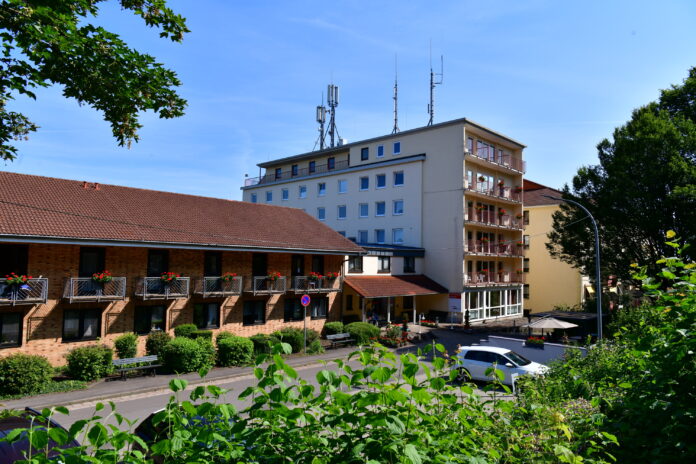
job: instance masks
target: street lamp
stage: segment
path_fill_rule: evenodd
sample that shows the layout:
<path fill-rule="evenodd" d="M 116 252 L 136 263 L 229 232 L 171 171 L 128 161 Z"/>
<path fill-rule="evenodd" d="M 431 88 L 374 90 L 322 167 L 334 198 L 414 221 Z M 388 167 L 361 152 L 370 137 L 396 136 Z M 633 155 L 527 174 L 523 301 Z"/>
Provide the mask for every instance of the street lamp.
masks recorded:
<path fill-rule="evenodd" d="M 597 306 L 597 315 L 598 319 L 597 328 L 597 336 L 600 341 L 602 338 L 602 322 L 601 287 L 600 258 L 600 246 L 598 228 L 595 219 L 587 209 L 581 204 L 576 201 L 548 195 L 540 195 L 550 199 L 562 201 L 576 205 L 584 211 L 590 219 L 593 225 L 595 238 L 596 264 L 596 274 L 595 287 Z"/>

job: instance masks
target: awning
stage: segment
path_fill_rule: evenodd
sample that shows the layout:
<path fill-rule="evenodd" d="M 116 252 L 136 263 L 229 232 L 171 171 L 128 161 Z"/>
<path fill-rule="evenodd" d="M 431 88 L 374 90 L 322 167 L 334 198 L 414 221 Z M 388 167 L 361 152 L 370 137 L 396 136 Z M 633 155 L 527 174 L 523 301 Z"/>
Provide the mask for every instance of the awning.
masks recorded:
<path fill-rule="evenodd" d="M 534 322 L 521 326 L 525 327 L 541 329 L 565 329 L 577 327 L 579 326 L 576 324 L 564 321 L 551 317 L 544 317 Z"/>
<path fill-rule="evenodd" d="M 399 276 L 387 275 L 381 276 L 346 276 L 345 283 L 362 296 L 366 298 L 384 298 L 388 297 L 445 294 L 449 291 L 424 275 L 409 275 Z"/>

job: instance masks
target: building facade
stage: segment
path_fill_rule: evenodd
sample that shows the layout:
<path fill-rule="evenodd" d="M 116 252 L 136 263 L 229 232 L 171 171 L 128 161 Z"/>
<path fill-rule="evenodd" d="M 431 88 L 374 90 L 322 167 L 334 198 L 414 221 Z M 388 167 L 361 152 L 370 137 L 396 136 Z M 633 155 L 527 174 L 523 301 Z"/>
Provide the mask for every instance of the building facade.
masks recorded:
<path fill-rule="evenodd" d="M 524 168 L 522 144 L 466 119 L 460 119 L 435 125 L 261 163 L 259 177 L 246 179 L 243 188 L 243 201 L 288 206 L 301 209 L 362 246 L 370 253 L 358 267 L 347 264 L 346 272 L 348 287 L 353 276 L 381 275 L 386 285 L 389 277 L 409 275 L 425 276 L 445 291 L 438 293 L 417 293 L 418 313 L 438 314 L 449 320 L 461 321 L 468 310 L 470 321 L 518 315 L 522 313 L 522 185 Z M 387 300 L 387 317 L 399 314 L 392 311 Z"/>
<path fill-rule="evenodd" d="M 291 209 L 194 196 L 7 173 L 0 174 L 0 277 L 0 295 L 0 355 L 18 352 L 44 355 L 55 365 L 63 364 L 65 354 L 74 347 L 98 341 L 111 344 L 116 337 L 128 331 L 140 334 L 139 352 L 144 352 L 145 335 L 156 329 L 171 332 L 179 324 L 194 323 L 200 328 L 215 331 L 226 330 L 242 336 L 271 332 L 286 327 L 307 327 L 321 331 L 325 321 L 340 318 L 340 294 L 345 279 L 341 272 L 345 256 L 356 256 L 365 251 L 306 214 Z M 313 299 L 306 311 L 300 304 L 299 297 L 306 292 Z M 315 279 L 311 272 L 331 277 Z"/>

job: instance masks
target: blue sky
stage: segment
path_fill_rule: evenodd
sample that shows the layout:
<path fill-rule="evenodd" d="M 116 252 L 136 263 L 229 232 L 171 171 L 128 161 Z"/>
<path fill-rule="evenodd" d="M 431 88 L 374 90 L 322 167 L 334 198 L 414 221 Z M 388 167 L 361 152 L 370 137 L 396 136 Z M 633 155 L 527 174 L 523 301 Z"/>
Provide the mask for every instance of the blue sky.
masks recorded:
<path fill-rule="evenodd" d="M 157 33 L 114 5 L 104 5 L 98 23 L 119 34 L 134 47 L 152 54 L 177 72 L 183 83 L 179 93 L 190 102 L 183 118 L 161 121 L 151 113 L 143 115 L 142 141 L 128 149 L 118 147 L 108 125 L 96 111 L 63 98 L 59 87 L 40 90 L 37 101 L 15 100 L 11 109 L 27 113 L 42 128 L 27 141 L 18 143 L 19 159 L 0 168 L 10 171 L 235 199 L 240 199 L 244 174 L 258 175 L 257 162 L 312 150 L 318 134 L 313 111 L 331 80 L 342 89 L 336 120 L 341 136 L 353 141 L 391 133 L 394 56 L 398 55 L 400 128 L 404 130 L 427 124 L 430 41 L 434 56 L 444 55 L 444 83 L 436 89 L 436 123 L 465 116 L 526 144 L 527 178 L 558 188 L 570 180 L 580 166 L 597 163 L 596 144 L 629 118 L 632 110 L 657 98 L 661 89 L 681 82 L 696 63 L 696 1 L 489 1 L 393 2 L 341 1 L 247 2 L 170 0 L 171 7 L 186 17 L 191 32 L 180 45 L 159 39 Z"/>

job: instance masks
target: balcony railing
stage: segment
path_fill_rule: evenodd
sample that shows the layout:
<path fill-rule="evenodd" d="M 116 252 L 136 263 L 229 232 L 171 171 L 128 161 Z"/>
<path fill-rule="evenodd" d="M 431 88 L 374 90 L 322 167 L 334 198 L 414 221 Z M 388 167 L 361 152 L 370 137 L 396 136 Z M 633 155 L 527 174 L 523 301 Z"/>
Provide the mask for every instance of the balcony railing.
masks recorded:
<path fill-rule="evenodd" d="M 519 172 L 524 173 L 526 169 L 526 165 L 525 161 L 513 156 L 509 153 L 504 151 L 492 149 L 488 147 L 483 147 L 476 149 L 475 147 L 473 152 L 466 150 L 466 154 L 504 167 Z"/>
<path fill-rule="evenodd" d="M 175 280 L 169 282 L 165 282 L 159 277 L 144 277 L 139 280 L 136 291 L 136 295 L 140 296 L 145 300 L 161 300 L 189 298 L 190 277 L 180 277 Z"/>
<path fill-rule="evenodd" d="M 287 278 L 283 276 L 275 279 L 270 279 L 265 276 L 254 276 L 252 282 L 252 288 L 247 290 L 256 295 L 281 294 L 286 292 L 287 288 Z"/>
<path fill-rule="evenodd" d="M 241 295 L 243 287 L 243 280 L 241 276 L 235 276 L 228 280 L 224 280 L 220 277 L 204 277 L 196 282 L 195 293 L 202 295 L 203 298 L 220 297 L 224 297 L 237 295 Z"/>
<path fill-rule="evenodd" d="M 269 184 L 313 175 L 326 173 L 345 169 L 349 167 L 349 163 L 348 160 L 341 160 L 329 165 L 330 164 L 317 165 L 314 169 L 304 168 L 296 170 L 294 174 L 292 170 L 284 171 L 277 173 L 275 171 L 267 172 L 264 176 L 245 179 L 244 186 L 246 187 L 264 184 Z"/>
<path fill-rule="evenodd" d="M 522 191 L 518 187 L 512 188 L 513 187 L 499 186 L 496 182 L 481 181 L 474 179 L 474 180 L 465 182 L 465 188 L 470 191 L 496 198 L 517 202 L 522 202 Z"/>
<path fill-rule="evenodd" d="M 296 293 L 321 293 L 340 292 L 342 288 L 343 279 L 341 276 L 331 279 L 326 277 L 322 277 L 314 279 L 308 276 L 295 276 L 293 284 L 293 291 Z"/>
<path fill-rule="evenodd" d="M 501 285 L 520 284 L 524 283 L 524 275 L 516 272 L 503 271 L 503 272 L 482 272 L 468 273 L 464 273 L 464 286 L 480 286 Z"/>
<path fill-rule="evenodd" d="M 481 240 L 469 240 L 465 242 L 465 251 L 470 254 L 475 254 L 491 256 L 514 257 L 523 256 L 523 247 L 515 243 L 505 242 L 496 242 Z"/>
<path fill-rule="evenodd" d="M 522 218 L 518 218 L 507 214 L 501 215 L 488 210 L 476 210 L 473 208 L 467 208 L 467 213 L 464 221 L 487 225 L 519 230 L 523 229 L 523 223 Z"/>
<path fill-rule="evenodd" d="M 26 283 L 19 285 L 8 285 L 3 282 L 0 285 L 0 305 L 8 305 L 12 306 L 19 305 L 30 305 L 46 303 L 48 291 L 48 278 L 35 278 L 28 279 Z"/>
<path fill-rule="evenodd" d="M 125 299 L 126 291 L 126 277 L 113 277 L 111 281 L 107 282 L 97 282 L 88 277 L 86 278 L 69 278 L 65 283 L 63 297 L 71 303 L 76 302 L 84 302 L 116 301 Z"/>

